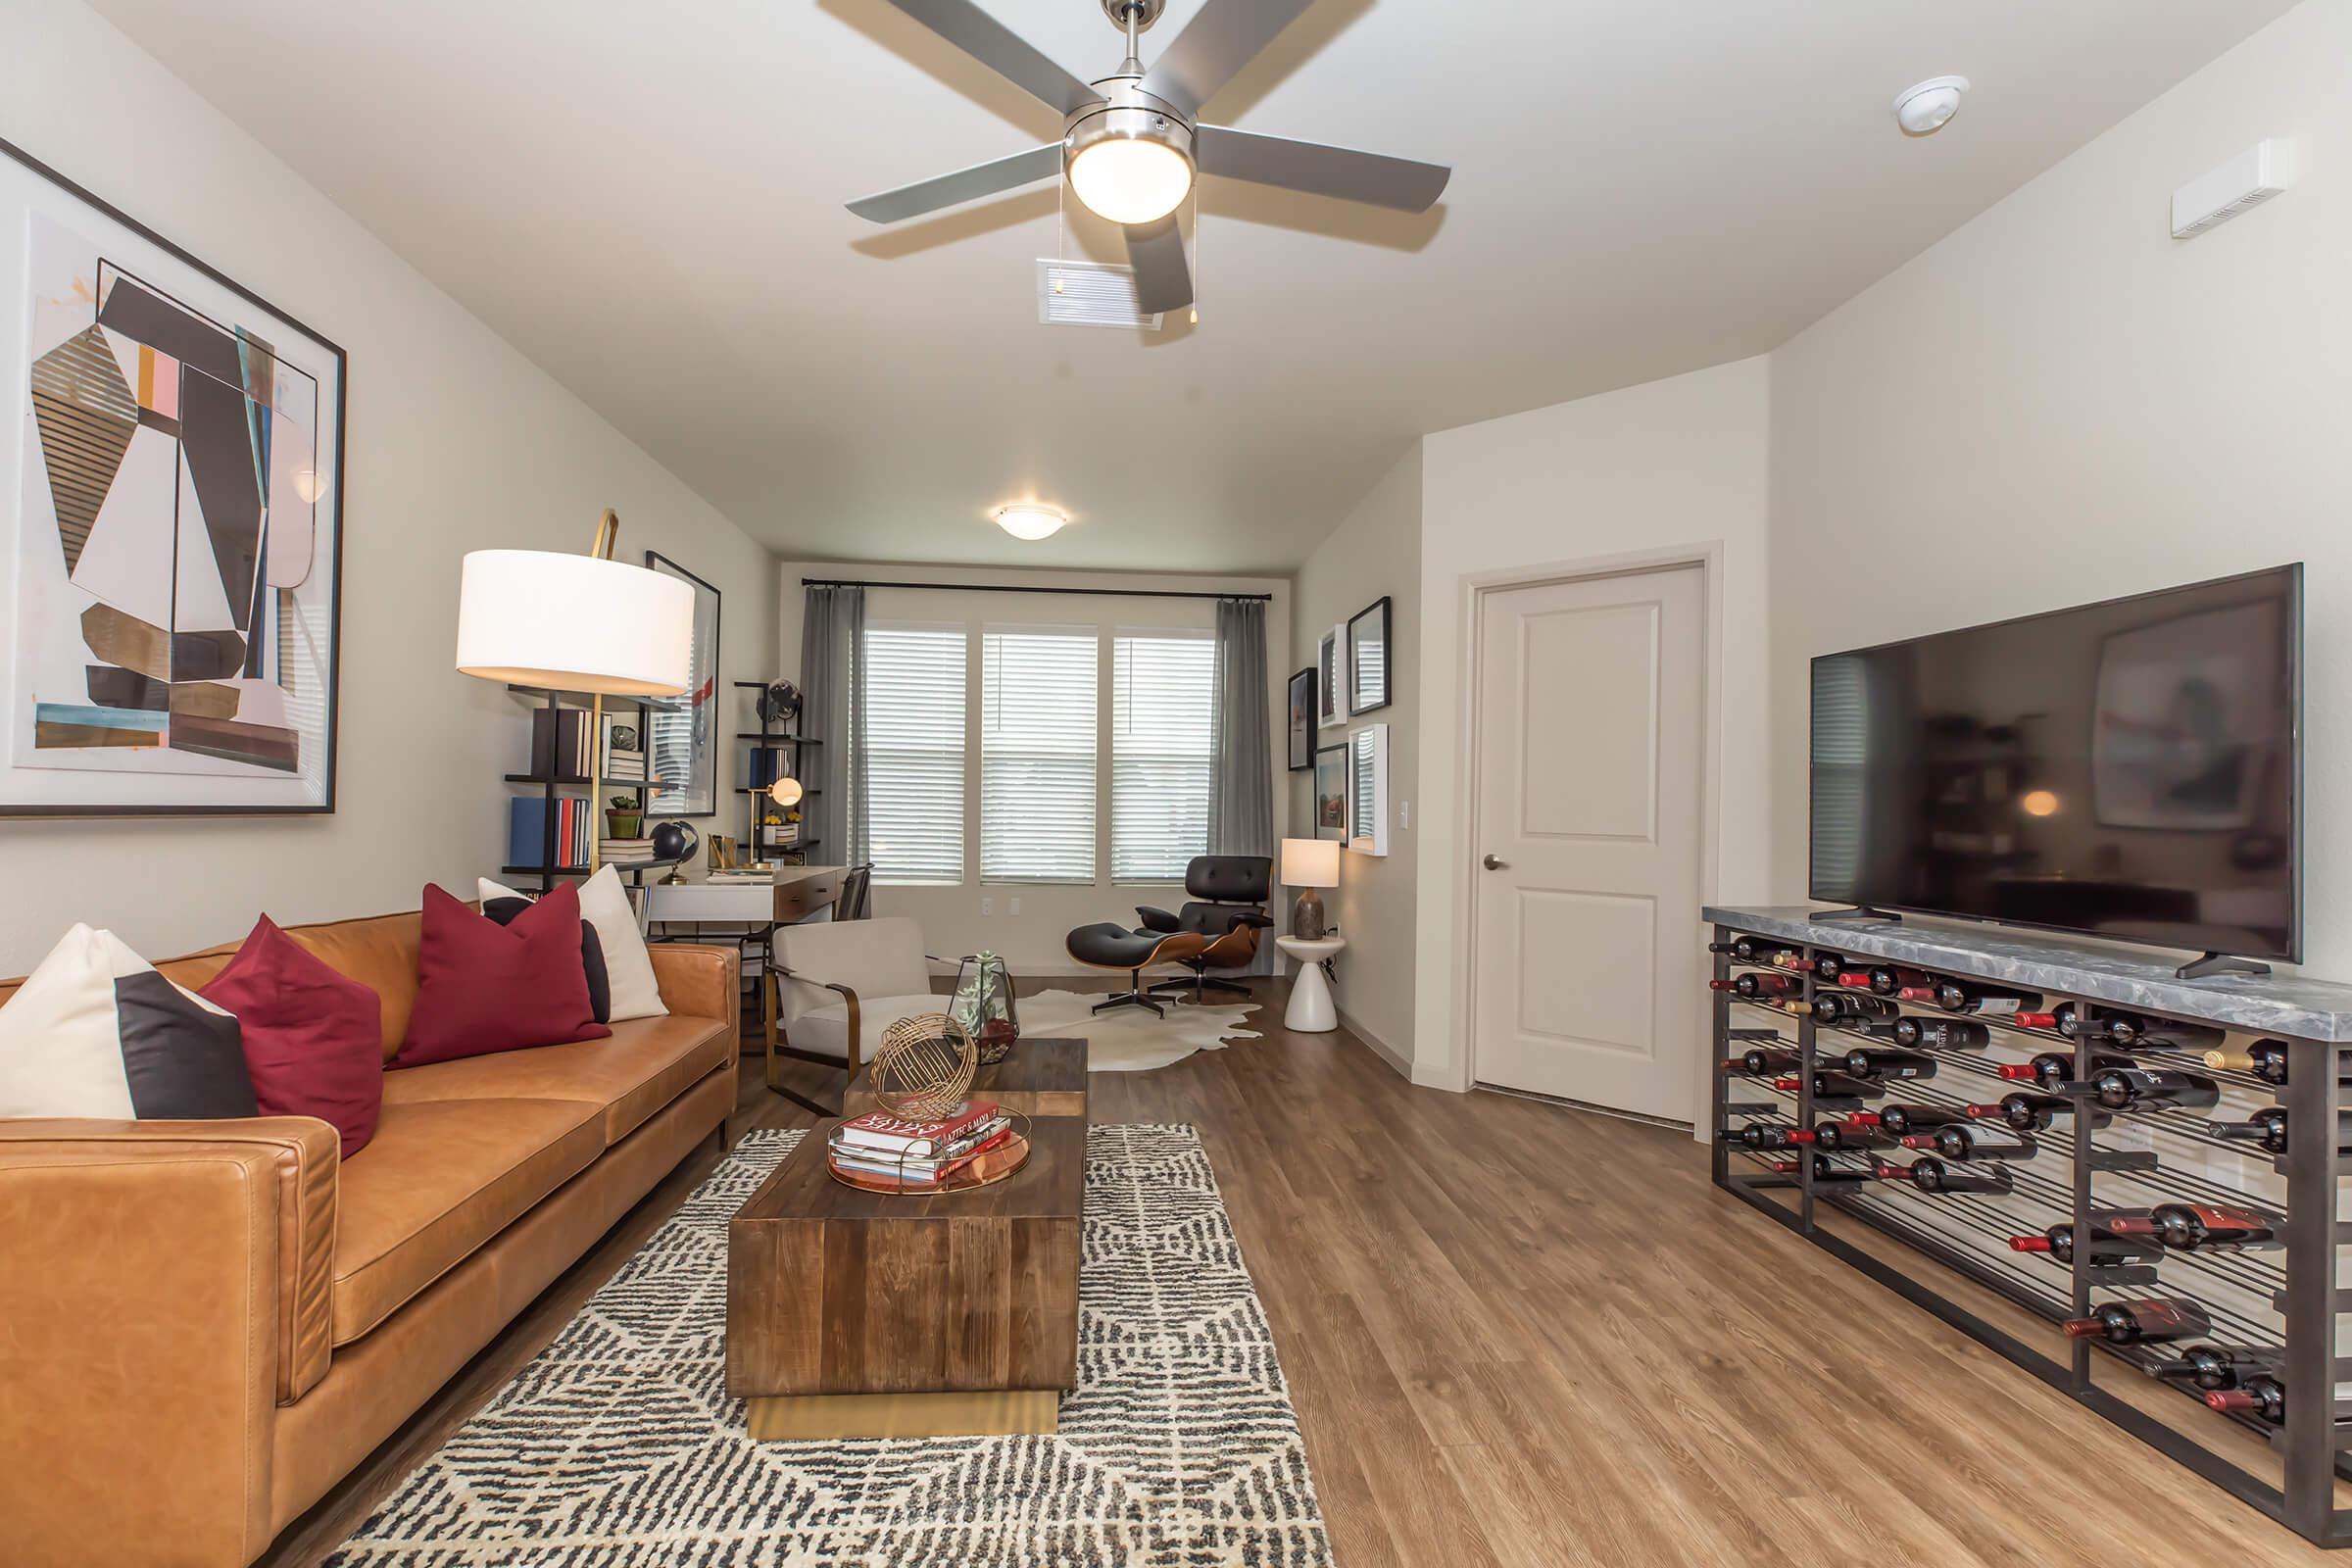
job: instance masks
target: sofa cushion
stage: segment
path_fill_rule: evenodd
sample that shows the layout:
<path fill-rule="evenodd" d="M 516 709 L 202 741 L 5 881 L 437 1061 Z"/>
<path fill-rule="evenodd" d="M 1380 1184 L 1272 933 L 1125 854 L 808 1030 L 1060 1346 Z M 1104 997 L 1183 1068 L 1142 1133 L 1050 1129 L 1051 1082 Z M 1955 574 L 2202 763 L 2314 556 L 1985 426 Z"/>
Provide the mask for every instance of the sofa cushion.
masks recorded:
<path fill-rule="evenodd" d="M 870 1060 L 887 1028 L 906 1017 L 945 1010 L 948 998 L 928 994 L 860 998 L 859 1054 L 861 1062 Z M 812 1053 L 847 1062 L 847 1003 L 837 1002 L 797 1014 L 790 1022 L 786 1042 L 792 1049 Z"/>
<path fill-rule="evenodd" d="M 608 1036 L 610 1030 L 594 1020 L 581 956 L 581 919 L 576 890 L 565 884 L 543 897 L 503 927 L 430 883 L 423 890 L 417 996 L 410 1017 L 409 1038 L 391 1066 L 400 1070 L 461 1057 Z"/>
<path fill-rule="evenodd" d="M 504 1099 L 422 1102 L 394 1099 L 389 1087 L 410 1075 L 392 1074 L 376 1132 L 365 1157 L 341 1167 L 332 1312 L 336 1346 L 356 1341 L 597 1157 L 604 1148 L 602 1107 L 585 1100 Z"/>
<path fill-rule="evenodd" d="M 610 1038 L 461 1059 L 387 1075 L 386 1100 L 411 1103 L 456 1100 L 515 1098 L 585 1102 L 601 1109 L 604 1143 L 613 1145 L 707 1074 L 735 1060 L 736 1049 L 721 1022 L 694 1016 L 676 1015 L 613 1023 Z"/>
<path fill-rule="evenodd" d="M 236 1015 L 260 1114 L 313 1116 L 336 1127 L 343 1158 L 361 1152 L 373 1134 L 382 1096 L 383 1064 L 380 1053 L 381 1002 L 371 988 L 341 974 L 295 942 L 264 914 L 227 967 L 204 986 L 198 995 Z"/>

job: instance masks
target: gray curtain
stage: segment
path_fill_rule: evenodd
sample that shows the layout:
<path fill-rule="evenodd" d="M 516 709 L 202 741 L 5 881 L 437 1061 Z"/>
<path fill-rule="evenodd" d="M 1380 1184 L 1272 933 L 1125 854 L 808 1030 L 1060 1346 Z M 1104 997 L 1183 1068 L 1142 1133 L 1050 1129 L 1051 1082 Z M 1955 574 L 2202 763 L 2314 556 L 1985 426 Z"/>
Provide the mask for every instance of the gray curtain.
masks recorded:
<path fill-rule="evenodd" d="M 813 839 L 812 861 L 855 866 L 870 859 L 865 807 L 866 781 L 862 738 L 863 676 L 862 657 L 866 592 L 860 587 L 807 587 L 801 662 L 804 708 L 801 732 L 821 743 L 803 759 L 805 783 L 823 792 L 806 797 L 803 806 L 804 838 Z"/>
<path fill-rule="evenodd" d="M 1216 615 L 1212 777 L 1208 815 L 1208 849 L 1211 855 L 1275 855 L 1272 801 L 1273 772 L 1265 636 L 1265 602 L 1253 600 L 1219 599 Z M 1249 973 L 1274 973 L 1275 948 L 1262 934 L 1257 956 Z"/>

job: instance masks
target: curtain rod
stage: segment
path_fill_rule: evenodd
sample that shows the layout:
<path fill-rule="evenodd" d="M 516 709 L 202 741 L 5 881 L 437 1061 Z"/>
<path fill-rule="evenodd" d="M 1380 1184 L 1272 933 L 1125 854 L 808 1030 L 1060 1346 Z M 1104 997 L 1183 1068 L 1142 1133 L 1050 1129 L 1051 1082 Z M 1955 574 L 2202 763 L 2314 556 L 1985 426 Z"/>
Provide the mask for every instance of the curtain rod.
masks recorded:
<path fill-rule="evenodd" d="M 908 589 L 970 592 L 993 592 L 1167 599 L 1195 599 L 1271 602 L 1274 596 L 1266 593 L 1224 593 L 1205 591 L 1147 590 L 1121 588 L 1029 587 L 1005 584 L 802 578 L 803 587 L 851 587 L 884 589 Z"/>

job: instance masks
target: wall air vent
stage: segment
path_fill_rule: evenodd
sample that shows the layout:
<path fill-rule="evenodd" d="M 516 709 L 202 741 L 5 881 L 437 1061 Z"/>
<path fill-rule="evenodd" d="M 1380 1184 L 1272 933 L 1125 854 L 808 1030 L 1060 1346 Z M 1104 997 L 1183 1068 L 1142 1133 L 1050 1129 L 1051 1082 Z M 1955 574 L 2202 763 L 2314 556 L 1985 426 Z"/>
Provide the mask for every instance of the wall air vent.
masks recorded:
<path fill-rule="evenodd" d="M 2219 168 L 2177 189 L 2172 200 L 2172 236 L 2183 240 L 2213 228 L 2279 193 L 2291 182 L 2293 145 L 2288 139 L 2273 138 L 2261 142 Z"/>
<path fill-rule="evenodd" d="M 1139 310 L 1134 270 L 1127 266 L 1039 258 L 1038 263 L 1039 318 L 1042 324 L 1076 324 L 1160 331 L 1164 318 L 1161 313 L 1145 314 Z"/>

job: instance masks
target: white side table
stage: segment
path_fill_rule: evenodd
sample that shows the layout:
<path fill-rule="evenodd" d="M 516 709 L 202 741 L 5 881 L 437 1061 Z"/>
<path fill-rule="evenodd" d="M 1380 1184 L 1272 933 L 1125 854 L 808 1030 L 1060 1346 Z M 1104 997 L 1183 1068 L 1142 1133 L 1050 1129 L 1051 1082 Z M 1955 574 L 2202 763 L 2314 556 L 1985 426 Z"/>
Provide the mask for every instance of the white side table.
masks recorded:
<path fill-rule="evenodd" d="M 1318 939 L 1278 936 L 1277 945 L 1282 952 L 1300 962 L 1284 1019 L 1287 1029 L 1301 1033 L 1332 1032 L 1338 1027 L 1336 1008 L 1324 965 L 1347 947 L 1345 938 L 1335 936 Z"/>

